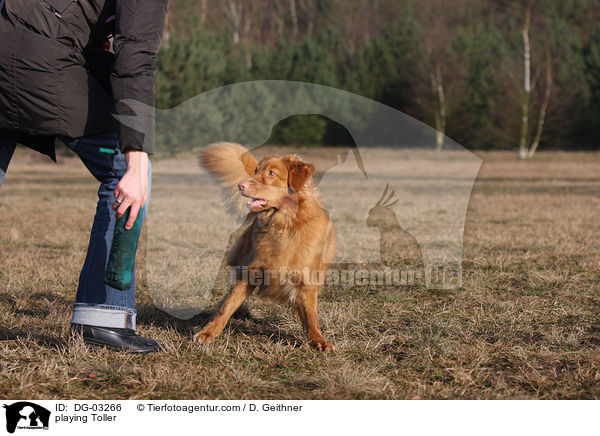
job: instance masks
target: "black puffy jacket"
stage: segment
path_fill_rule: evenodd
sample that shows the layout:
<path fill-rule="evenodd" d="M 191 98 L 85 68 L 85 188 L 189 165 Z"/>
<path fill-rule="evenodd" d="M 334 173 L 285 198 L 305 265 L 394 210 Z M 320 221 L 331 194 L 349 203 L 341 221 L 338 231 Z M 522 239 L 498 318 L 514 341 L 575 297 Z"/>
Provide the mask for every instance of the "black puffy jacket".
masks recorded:
<path fill-rule="evenodd" d="M 54 156 L 54 136 L 64 136 L 74 138 L 119 130 L 121 150 L 142 150 L 153 153 L 153 140 L 145 135 L 153 135 L 154 119 L 149 115 L 140 132 L 121 126 L 113 115 L 132 115 L 131 109 L 120 101 L 126 99 L 136 100 L 154 107 L 154 84 L 155 60 L 160 44 L 165 23 L 168 0 L 5 0 L 0 19 L 0 130 L 10 130 L 19 134 L 21 142 L 49 155 Z M 101 48 L 109 35 L 114 35 L 114 55 Z"/>

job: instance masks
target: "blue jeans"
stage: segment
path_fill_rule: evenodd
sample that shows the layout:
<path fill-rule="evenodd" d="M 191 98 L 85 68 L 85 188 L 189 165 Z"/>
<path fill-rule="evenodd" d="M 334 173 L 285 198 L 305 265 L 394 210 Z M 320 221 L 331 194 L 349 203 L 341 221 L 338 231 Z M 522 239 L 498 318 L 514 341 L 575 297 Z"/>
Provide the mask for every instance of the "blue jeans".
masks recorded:
<path fill-rule="evenodd" d="M 66 145 L 77 154 L 90 172 L 100 183 L 98 194 L 98 201 L 86 257 L 79 279 L 79 283 L 73 310 L 72 323 L 106 327 L 136 329 L 135 290 L 135 280 L 129 290 L 123 291 L 109 287 L 103 283 L 104 274 L 112 242 L 113 232 L 116 219 L 112 206 L 115 202 L 114 189 L 126 170 L 125 156 L 121 152 L 118 146 L 118 137 L 115 132 L 98 136 L 74 139 L 60 138 Z M 16 137 L 10 134 L 2 133 L 0 137 L 0 187 L 16 146 Z M 114 149 L 117 153 L 110 155 L 99 152 L 99 147 Z M 143 209 L 144 217 L 149 206 L 147 202 Z M 149 181 L 151 176 L 151 169 L 149 165 Z"/>

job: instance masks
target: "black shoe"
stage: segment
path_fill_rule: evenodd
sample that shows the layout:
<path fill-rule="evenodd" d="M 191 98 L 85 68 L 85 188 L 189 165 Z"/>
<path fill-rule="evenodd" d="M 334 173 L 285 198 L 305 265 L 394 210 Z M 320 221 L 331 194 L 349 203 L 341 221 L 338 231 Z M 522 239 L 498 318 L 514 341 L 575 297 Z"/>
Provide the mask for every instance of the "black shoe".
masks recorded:
<path fill-rule="evenodd" d="M 91 345 L 105 346 L 117 350 L 123 350 L 138 353 L 148 353 L 162 350 L 162 346 L 154 340 L 145 338 L 137 335 L 135 331 L 130 329 L 101 327 L 79 324 L 71 324 L 71 330 L 76 333 L 82 334 L 84 342 Z"/>

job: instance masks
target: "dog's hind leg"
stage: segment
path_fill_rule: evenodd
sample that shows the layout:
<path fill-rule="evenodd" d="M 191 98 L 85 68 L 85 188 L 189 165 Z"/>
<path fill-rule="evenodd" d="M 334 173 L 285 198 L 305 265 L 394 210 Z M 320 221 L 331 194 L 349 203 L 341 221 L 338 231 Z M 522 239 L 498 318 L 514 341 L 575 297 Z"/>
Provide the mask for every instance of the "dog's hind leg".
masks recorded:
<path fill-rule="evenodd" d="M 194 342 L 207 343 L 216 337 L 223 329 L 232 315 L 242 304 L 252 292 L 254 287 L 240 280 L 236 283 L 231 291 L 221 303 L 215 314 L 209 323 L 203 327 L 201 331 L 197 333 L 193 336 Z"/>
<path fill-rule="evenodd" d="M 301 286 L 298 290 L 294 304 L 294 311 L 300 320 L 308 337 L 311 346 L 320 351 L 326 351 L 333 350 L 334 346 L 323 338 L 321 331 L 318 324 L 317 305 L 318 287 L 314 286 Z"/>

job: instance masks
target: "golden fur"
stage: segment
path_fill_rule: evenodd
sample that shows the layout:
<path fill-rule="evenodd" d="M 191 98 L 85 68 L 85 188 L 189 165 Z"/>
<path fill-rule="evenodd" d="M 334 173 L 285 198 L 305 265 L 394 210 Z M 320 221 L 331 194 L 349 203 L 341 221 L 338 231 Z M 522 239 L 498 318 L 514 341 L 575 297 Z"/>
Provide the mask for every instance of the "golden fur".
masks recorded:
<path fill-rule="evenodd" d="M 252 292 L 276 301 L 290 303 L 305 329 L 311 345 L 322 352 L 334 347 L 324 339 L 318 326 L 317 311 L 317 296 L 324 282 L 328 267 L 335 254 L 335 234 L 333 226 L 322 205 L 317 188 L 312 179 L 314 166 L 304 162 L 298 155 L 268 156 L 258 162 L 247 149 L 238 144 L 219 143 L 211 146 L 201 152 L 201 164 L 226 192 L 229 205 L 239 209 L 241 199 L 246 198 L 248 211 L 245 230 L 233 245 L 227 257 L 228 264 L 236 269 L 236 281 L 232 289 L 222 302 L 212 319 L 201 331 L 194 335 L 194 340 L 203 343 L 209 342 L 220 333 L 231 316 Z"/>

